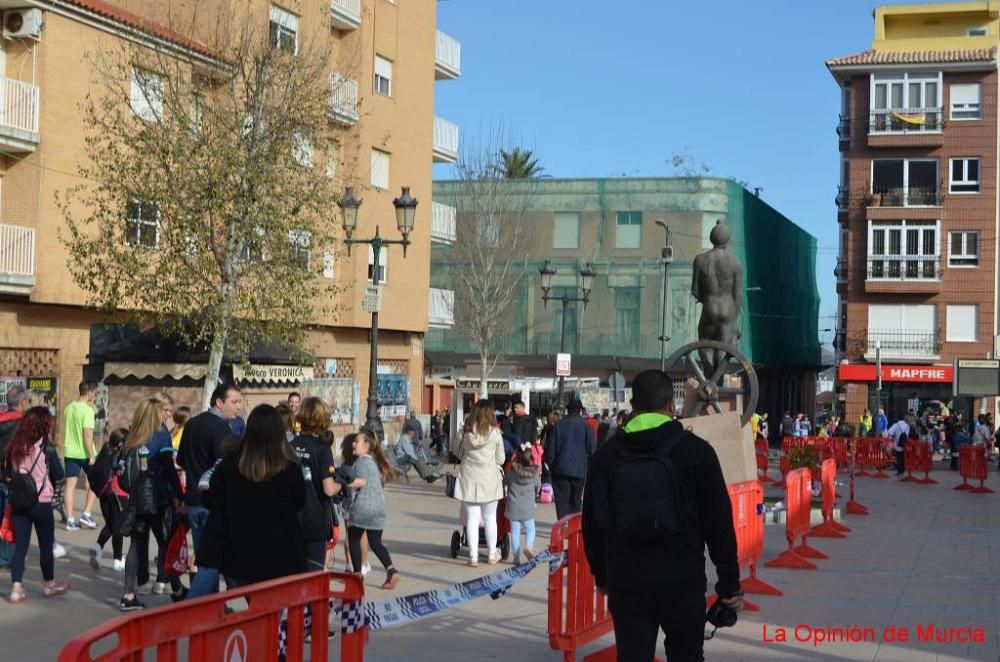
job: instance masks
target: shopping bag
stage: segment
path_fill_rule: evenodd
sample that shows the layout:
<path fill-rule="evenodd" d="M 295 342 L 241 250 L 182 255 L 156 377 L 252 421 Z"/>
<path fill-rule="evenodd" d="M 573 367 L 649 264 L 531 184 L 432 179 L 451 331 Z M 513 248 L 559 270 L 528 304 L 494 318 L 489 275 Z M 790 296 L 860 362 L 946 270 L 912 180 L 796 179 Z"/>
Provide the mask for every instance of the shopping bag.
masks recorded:
<path fill-rule="evenodd" d="M 12 519 L 12 513 L 11 506 L 8 504 L 5 510 L 2 524 L 0 524 L 0 540 L 9 544 L 14 544 L 14 533 Z"/>
<path fill-rule="evenodd" d="M 176 527 L 169 543 L 164 561 L 164 569 L 167 574 L 174 577 L 179 577 L 189 571 L 189 552 L 187 539 L 188 531 L 187 525 L 182 520 Z"/>

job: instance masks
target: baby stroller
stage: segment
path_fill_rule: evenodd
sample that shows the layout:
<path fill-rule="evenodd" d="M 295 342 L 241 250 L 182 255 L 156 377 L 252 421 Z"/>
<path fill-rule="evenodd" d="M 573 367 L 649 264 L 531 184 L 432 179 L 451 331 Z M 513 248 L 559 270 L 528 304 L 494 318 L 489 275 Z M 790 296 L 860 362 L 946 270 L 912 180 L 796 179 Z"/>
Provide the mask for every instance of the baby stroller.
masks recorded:
<path fill-rule="evenodd" d="M 509 534 L 511 529 L 510 524 L 505 512 L 505 499 L 501 499 L 498 503 L 497 512 L 497 537 L 501 560 L 506 561 L 510 554 L 510 545 Z M 457 558 L 461 549 L 468 547 L 468 538 L 464 524 L 461 530 L 454 531 L 451 538 L 450 553 L 451 558 Z M 479 544 L 482 548 L 487 546 L 484 529 L 481 525 L 479 536 Z"/>

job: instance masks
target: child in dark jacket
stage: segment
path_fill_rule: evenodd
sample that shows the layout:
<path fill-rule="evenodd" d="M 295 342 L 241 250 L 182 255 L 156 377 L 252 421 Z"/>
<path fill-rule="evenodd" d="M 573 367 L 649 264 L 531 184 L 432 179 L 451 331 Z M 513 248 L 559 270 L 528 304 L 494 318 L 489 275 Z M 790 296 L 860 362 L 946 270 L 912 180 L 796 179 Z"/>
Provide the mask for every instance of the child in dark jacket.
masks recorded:
<path fill-rule="evenodd" d="M 506 515 L 511 525 L 511 547 L 513 551 L 513 564 L 520 564 L 522 550 L 520 536 L 522 526 L 525 532 L 525 544 L 523 550 L 525 558 L 530 561 L 533 557 L 533 549 L 535 537 L 535 517 L 536 495 L 541 486 L 541 467 L 535 463 L 532 443 L 526 442 L 520 445 L 513 457 L 510 471 L 505 474 L 504 483 L 507 489 L 506 502 Z"/>
<path fill-rule="evenodd" d="M 128 504 L 128 493 L 120 487 L 118 480 L 123 453 L 123 446 L 129 430 L 122 428 L 117 428 L 110 433 L 107 442 L 103 445 L 94 462 L 94 467 L 107 466 L 110 477 L 101 485 L 92 485 L 92 489 L 97 493 L 104 522 L 96 543 L 90 550 L 90 565 L 95 571 L 100 570 L 104 547 L 110 538 L 112 543 L 113 559 L 113 568 L 115 572 L 124 572 L 125 562 L 123 551 L 124 536 L 121 531 L 122 516 Z"/>

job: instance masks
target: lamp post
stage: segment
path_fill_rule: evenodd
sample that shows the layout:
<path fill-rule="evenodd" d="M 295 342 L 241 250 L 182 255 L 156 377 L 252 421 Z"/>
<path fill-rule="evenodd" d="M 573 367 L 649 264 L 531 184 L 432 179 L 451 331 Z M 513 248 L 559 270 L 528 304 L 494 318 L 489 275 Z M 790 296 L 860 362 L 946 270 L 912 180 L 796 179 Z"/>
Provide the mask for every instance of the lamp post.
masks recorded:
<path fill-rule="evenodd" d="M 570 303 L 577 302 L 582 302 L 585 309 L 590 297 L 596 275 L 591 263 L 587 262 L 579 272 L 582 282 L 582 297 L 568 295 L 564 292 L 562 296 L 557 297 L 549 295 L 552 285 L 552 280 L 558 271 L 547 259 L 540 271 L 543 304 L 547 307 L 548 301 L 560 301 L 562 305 L 562 312 L 560 342 L 560 354 L 565 352 L 567 308 Z M 556 406 L 561 406 L 564 392 L 565 376 L 559 376 Z"/>
<path fill-rule="evenodd" d="M 378 286 L 381 250 L 388 245 L 402 245 L 404 259 L 407 249 L 411 242 L 409 238 L 414 226 L 417 199 L 411 197 L 409 187 L 402 187 L 402 194 L 393 200 L 395 210 L 397 227 L 403 238 L 399 240 L 386 239 L 381 236 L 377 224 L 374 236 L 366 239 L 354 238 L 353 233 L 357 229 L 358 213 L 362 200 L 355 198 L 353 187 L 347 187 L 344 195 L 339 204 L 343 213 L 342 223 L 346 236 L 345 242 L 349 257 L 353 244 L 366 244 L 372 247 L 373 259 L 371 274 L 371 284 L 366 292 L 364 306 L 367 311 L 371 312 L 369 386 L 368 390 L 365 429 L 380 440 L 384 440 L 384 431 L 378 410 L 377 377 L 378 337 L 378 326 L 380 299 Z"/>
<path fill-rule="evenodd" d="M 667 308 L 669 291 L 668 288 L 668 269 L 673 260 L 673 248 L 670 242 L 670 231 L 668 226 L 663 219 L 656 219 L 655 223 L 664 229 L 665 233 L 665 245 L 661 251 L 662 271 L 662 285 L 663 295 L 660 314 L 661 320 L 661 330 L 659 338 L 660 344 L 660 371 L 666 371 L 666 350 L 669 339 L 667 335 Z"/>

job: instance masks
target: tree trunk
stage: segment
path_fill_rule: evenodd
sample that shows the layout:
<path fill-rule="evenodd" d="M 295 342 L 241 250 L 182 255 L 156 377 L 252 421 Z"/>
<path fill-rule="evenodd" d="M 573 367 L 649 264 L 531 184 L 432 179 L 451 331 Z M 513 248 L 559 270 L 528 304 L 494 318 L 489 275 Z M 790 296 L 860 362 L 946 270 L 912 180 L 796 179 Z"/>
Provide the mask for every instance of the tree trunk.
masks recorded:
<path fill-rule="evenodd" d="M 485 352 L 480 355 L 481 363 L 480 392 L 479 395 L 480 399 L 488 399 L 488 377 L 487 370 L 488 360 Z"/>
<path fill-rule="evenodd" d="M 211 406 L 211 395 L 219 382 L 219 375 L 224 355 L 231 317 L 233 290 L 233 286 L 226 282 L 222 287 L 220 322 L 218 329 L 213 335 L 204 384 L 203 395 L 203 411 L 207 411 Z"/>

